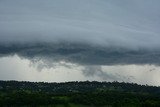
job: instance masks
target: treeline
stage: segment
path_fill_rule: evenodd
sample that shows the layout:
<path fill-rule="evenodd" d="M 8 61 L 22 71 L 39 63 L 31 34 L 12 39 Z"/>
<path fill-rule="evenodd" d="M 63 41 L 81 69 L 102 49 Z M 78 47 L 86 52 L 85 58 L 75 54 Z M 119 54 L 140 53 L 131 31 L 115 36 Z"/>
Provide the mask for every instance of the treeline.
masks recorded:
<path fill-rule="evenodd" d="M 88 107 L 97 106 L 97 107 L 101 106 L 122 107 L 126 106 L 127 107 L 131 106 L 134 107 L 160 107 L 160 87 L 149 86 L 141 85 L 130 83 L 107 82 L 95 82 L 97 81 L 91 82 L 87 81 L 83 82 L 77 82 L 55 83 L 33 82 L 28 82 L 6 81 L 0 81 L 0 106 L 32 106 L 54 106 L 59 105 L 63 106 L 80 107 L 77 105 L 85 105 Z"/>
<path fill-rule="evenodd" d="M 38 82 L 30 82 L 24 81 L 20 82 L 16 81 L 0 81 L 0 90 L 6 91 L 17 90 L 26 90 L 42 92 L 57 93 L 61 93 L 78 92 L 89 92 L 94 91 L 98 89 L 105 90 L 115 90 L 127 92 L 139 92 L 156 94 L 160 94 L 160 87 L 144 85 L 140 85 L 133 83 L 127 83 L 121 82 L 123 83 L 115 82 L 99 82 L 95 81 L 89 82 L 91 81 L 77 82 L 79 81 L 72 82 L 56 83 Z"/>

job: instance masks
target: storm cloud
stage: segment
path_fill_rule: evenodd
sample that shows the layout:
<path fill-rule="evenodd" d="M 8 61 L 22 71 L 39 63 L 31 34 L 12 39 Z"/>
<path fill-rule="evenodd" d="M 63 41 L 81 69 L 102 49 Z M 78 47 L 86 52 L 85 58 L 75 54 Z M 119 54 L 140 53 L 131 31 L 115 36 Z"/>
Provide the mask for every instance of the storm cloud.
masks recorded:
<path fill-rule="evenodd" d="M 17 54 L 21 57 L 26 58 L 32 60 L 38 60 L 59 61 L 64 60 L 68 62 L 76 63 L 82 65 L 112 65 L 135 64 L 151 64 L 160 65 L 160 29 L 160 11 L 160 1 L 158 0 L 135 0 L 131 1 L 125 0 L 117 1 L 119 0 L 44 0 L 1 0 L 0 3 L 0 57 Z"/>
<path fill-rule="evenodd" d="M 78 44 L 60 43 L 56 44 L 50 43 L 52 44 L 46 43 L 42 43 L 38 44 L 29 44 L 31 45 L 25 44 L 19 44 L 5 45 L 0 45 L 0 55 L 1 57 L 10 55 L 14 55 L 16 54 L 24 58 L 31 59 L 29 60 L 37 61 L 41 60 L 47 63 L 46 59 L 49 62 L 55 62 L 64 61 L 78 64 L 83 65 L 116 65 L 135 64 L 150 64 L 159 65 L 160 63 L 160 51 L 158 50 L 132 50 L 126 49 L 124 48 L 108 47 L 93 46 L 84 44 Z"/>

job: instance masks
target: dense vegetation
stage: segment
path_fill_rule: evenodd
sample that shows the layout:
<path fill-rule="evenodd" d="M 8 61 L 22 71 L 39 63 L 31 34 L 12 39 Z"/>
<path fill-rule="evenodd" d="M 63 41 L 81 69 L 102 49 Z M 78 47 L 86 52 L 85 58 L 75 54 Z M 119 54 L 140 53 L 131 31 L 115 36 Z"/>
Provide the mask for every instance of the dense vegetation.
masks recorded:
<path fill-rule="evenodd" d="M 93 107 L 93 106 L 97 107 L 101 106 L 112 107 L 131 107 L 129 106 L 136 107 L 160 107 L 160 87 L 157 87 L 141 85 L 127 83 L 109 82 L 95 82 L 97 81 L 91 82 L 87 81 L 83 82 L 77 82 L 55 83 L 33 82 L 28 82 L 6 81 L 0 81 L 0 107 L 7 106 L 13 106 L 11 107 L 18 106 L 48 106 L 53 107 L 51 106 L 58 107 Z"/>

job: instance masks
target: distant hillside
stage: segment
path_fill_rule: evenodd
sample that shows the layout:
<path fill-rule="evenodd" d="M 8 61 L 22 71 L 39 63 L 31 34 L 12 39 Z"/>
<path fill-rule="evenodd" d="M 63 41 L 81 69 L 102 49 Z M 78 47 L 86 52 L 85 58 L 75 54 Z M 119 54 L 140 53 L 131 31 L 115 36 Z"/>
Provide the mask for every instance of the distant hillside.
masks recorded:
<path fill-rule="evenodd" d="M 56 83 L 38 82 L 30 82 L 24 81 L 20 82 L 16 81 L 0 81 L 0 90 L 4 90 L 8 91 L 15 90 L 24 90 L 39 91 L 53 93 L 61 93 L 78 92 L 87 92 L 99 90 L 115 90 L 125 92 L 136 92 L 140 93 L 140 92 L 156 94 L 160 94 L 160 87 L 152 86 L 143 85 L 139 85 L 134 83 L 128 83 L 110 82 L 99 82 L 95 81 L 91 82 L 87 81 L 81 82 L 76 82 L 78 81 L 72 82 Z"/>
<path fill-rule="evenodd" d="M 34 82 L 29 82 L 7 81 L 0 81 L 0 106 L 24 106 L 28 105 L 33 106 L 41 106 L 39 105 L 48 106 L 54 106 L 58 105 L 65 106 L 71 106 L 80 107 L 77 105 L 87 105 L 87 107 L 89 107 L 93 105 L 96 106 L 119 106 L 129 106 L 138 107 L 136 106 L 153 107 L 160 106 L 160 87 L 149 86 L 141 85 L 130 83 L 108 82 L 97 82 L 95 81 L 91 82 L 87 81 L 83 82 L 74 82 L 56 83 Z"/>

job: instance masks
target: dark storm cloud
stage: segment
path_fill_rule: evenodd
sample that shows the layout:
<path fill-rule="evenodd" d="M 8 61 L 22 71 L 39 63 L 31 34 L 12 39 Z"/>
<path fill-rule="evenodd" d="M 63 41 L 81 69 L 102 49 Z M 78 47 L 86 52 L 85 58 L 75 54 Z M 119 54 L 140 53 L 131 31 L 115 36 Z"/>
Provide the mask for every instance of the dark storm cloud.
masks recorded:
<path fill-rule="evenodd" d="M 27 58 L 31 60 L 36 59 L 36 60 L 45 59 L 53 61 L 58 61 L 63 60 L 79 64 L 92 65 L 102 65 L 125 64 L 154 64 L 159 65 L 160 53 L 160 19 L 160 6 L 159 8 L 160 0 L 136 0 L 132 1 L 124 0 L 118 1 L 120 0 L 44 0 L 0 0 L 0 55 L 3 56 L 17 54 L 20 56 Z"/>
<path fill-rule="evenodd" d="M 137 50 L 133 50 L 122 48 L 112 47 L 108 47 L 94 46 L 85 44 L 65 43 L 54 43 L 56 44 L 50 43 L 39 43 L 35 44 L 31 44 L 29 45 L 23 44 L 5 45 L 0 45 L 0 55 L 3 56 L 8 55 L 12 55 L 16 54 L 22 57 L 27 58 L 31 60 L 47 60 L 55 62 L 57 61 L 57 62 L 62 60 L 63 61 L 75 63 L 83 65 L 114 65 L 133 64 L 152 64 L 159 65 L 160 63 L 160 51 L 158 50 L 147 50 L 141 49 Z"/>

